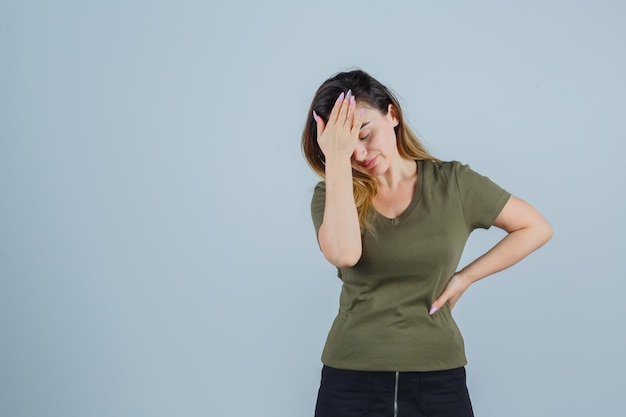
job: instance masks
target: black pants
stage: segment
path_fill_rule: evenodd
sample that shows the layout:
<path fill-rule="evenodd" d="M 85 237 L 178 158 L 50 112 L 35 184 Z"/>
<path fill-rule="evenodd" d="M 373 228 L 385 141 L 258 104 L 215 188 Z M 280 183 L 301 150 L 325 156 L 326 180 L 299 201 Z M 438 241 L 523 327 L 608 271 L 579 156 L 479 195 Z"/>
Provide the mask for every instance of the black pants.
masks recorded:
<path fill-rule="evenodd" d="M 322 370 L 322 378 L 314 417 L 474 417 L 466 383 L 466 373 L 463 367 L 450 370 L 427 372 L 375 372 L 342 370 L 324 366 Z"/>

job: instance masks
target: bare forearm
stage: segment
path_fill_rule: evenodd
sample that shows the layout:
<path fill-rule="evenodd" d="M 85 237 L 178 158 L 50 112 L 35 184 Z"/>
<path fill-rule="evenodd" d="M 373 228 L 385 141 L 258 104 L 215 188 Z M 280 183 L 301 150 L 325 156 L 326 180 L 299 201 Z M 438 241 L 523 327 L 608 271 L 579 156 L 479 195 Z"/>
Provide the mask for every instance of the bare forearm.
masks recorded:
<path fill-rule="evenodd" d="M 361 235 L 357 211 L 353 196 L 352 173 L 350 160 L 331 160 L 326 163 L 325 179 L 326 183 L 326 198 L 324 215 L 318 238 L 322 251 L 327 259 L 336 266 L 352 266 L 357 262 L 361 255 L 362 250 Z"/>
<path fill-rule="evenodd" d="M 497 244 L 494 247 L 461 270 L 458 274 L 465 280 L 471 283 L 475 282 L 487 276 L 505 269 L 515 264 L 546 243 L 552 235 L 552 231 L 550 227 L 546 222 L 532 227 L 523 228 L 509 233 Z"/>

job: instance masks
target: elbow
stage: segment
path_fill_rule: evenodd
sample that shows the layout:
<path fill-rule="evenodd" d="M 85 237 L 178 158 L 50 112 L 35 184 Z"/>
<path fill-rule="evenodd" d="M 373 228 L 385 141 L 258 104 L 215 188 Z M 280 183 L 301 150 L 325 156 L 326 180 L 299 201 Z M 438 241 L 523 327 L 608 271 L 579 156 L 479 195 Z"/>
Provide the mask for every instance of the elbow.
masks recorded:
<path fill-rule="evenodd" d="M 546 221 L 544 227 L 543 225 L 543 230 L 544 244 L 550 240 L 553 237 L 554 231 L 551 225 Z"/>
<path fill-rule="evenodd" d="M 542 219 L 542 221 L 534 227 L 536 231 L 535 235 L 538 242 L 538 247 L 542 246 L 550 240 L 553 236 L 554 232 L 552 227 L 546 219 Z"/>
<path fill-rule="evenodd" d="M 356 265 L 359 261 L 362 255 L 362 243 L 359 229 L 353 235 L 346 234 L 326 233 L 326 229 L 323 224 L 318 233 L 318 242 L 321 250 L 326 259 L 333 265 L 339 268 L 347 268 Z"/>
<path fill-rule="evenodd" d="M 346 257 L 334 259 L 333 261 L 329 260 L 333 265 L 339 268 L 347 268 L 355 266 L 358 262 L 360 258 L 360 256 L 346 256 Z"/>
<path fill-rule="evenodd" d="M 322 251 L 325 257 L 330 263 L 339 268 L 346 268 L 351 267 L 357 264 L 361 257 L 362 253 L 360 248 L 357 249 L 336 251 L 327 251 L 322 248 Z"/>

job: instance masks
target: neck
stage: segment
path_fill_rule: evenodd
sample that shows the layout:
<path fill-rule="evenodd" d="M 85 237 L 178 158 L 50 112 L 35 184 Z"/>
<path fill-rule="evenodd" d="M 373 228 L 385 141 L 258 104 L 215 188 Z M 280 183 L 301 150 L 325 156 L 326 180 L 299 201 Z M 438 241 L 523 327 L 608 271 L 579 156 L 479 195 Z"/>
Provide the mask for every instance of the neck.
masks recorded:
<path fill-rule="evenodd" d="M 398 188 L 398 186 L 408 180 L 413 181 L 417 175 L 417 166 L 416 161 L 409 159 L 404 159 L 398 155 L 395 161 L 385 173 L 377 178 L 380 187 L 392 190 Z"/>

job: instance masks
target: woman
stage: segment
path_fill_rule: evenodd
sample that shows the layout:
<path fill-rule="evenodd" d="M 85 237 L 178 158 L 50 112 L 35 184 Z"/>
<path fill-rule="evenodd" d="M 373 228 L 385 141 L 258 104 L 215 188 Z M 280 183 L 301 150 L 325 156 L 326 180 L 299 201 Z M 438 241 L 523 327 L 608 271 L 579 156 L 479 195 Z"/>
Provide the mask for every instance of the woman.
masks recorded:
<path fill-rule="evenodd" d="M 549 240 L 552 234 L 551 226 L 534 208 L 461 163 L 440 161 L 428 153 L 404 121 L 398 101 L 388 89 L 362 70 L 340 73 L 324 82 L 315 94 L 302 140 L 305 157 L 310 165 L 324 180 L 316 186 L 312 200 L 312 215 L 320 248 L 327 260 L 338 268 L 338 275 L 343 281 L 338 314 L 329 333 L 322 356 L 322 378 L 316 408 L 316 417 L 339 416 L 434 416 L 457 417 L 473 415 L 465 380 L 466 361 L 462 337 L 451 315 L 452 309 L 469 286 L 480 279 L 513 265 Z M 470 231 L 492 225 L 508 232 L 499 243 L 470 264 L 455 271 Z"/>

